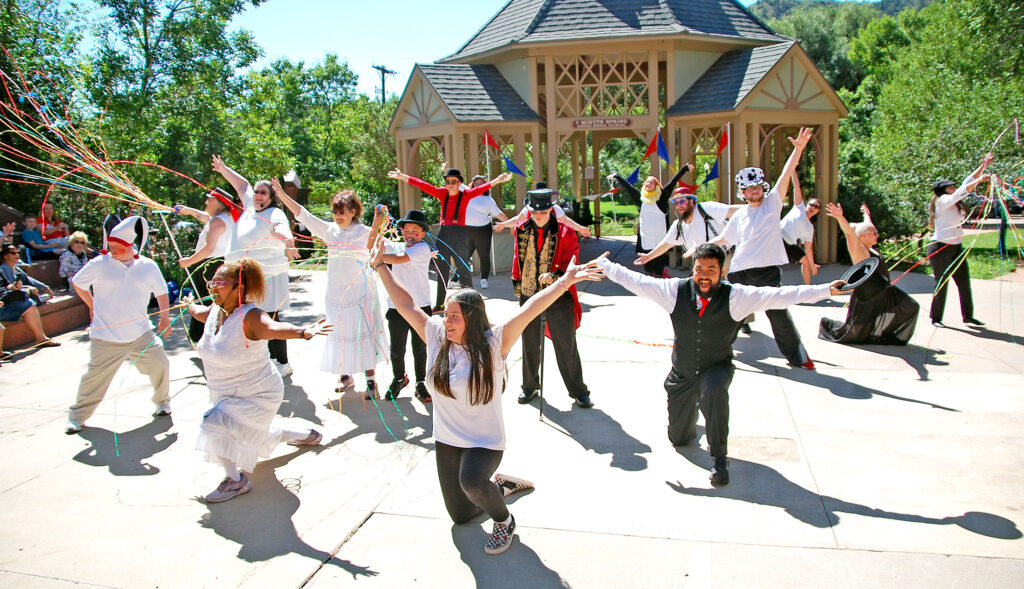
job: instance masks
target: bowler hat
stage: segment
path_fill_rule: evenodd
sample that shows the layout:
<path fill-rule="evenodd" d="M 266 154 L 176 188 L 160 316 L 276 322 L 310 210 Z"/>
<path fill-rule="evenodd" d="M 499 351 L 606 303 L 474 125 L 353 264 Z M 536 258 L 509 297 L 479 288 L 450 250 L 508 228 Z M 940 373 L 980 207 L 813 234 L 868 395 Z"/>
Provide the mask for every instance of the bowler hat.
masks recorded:
<path fill-rule="evenodd" d="M 944 194 L 947 187 L 956 186 L 954 182 L 944 178 L 940 178 L 934 182 L 932 187 L 935 194 L 938 195 Z"/>
<path fill-rule="evenodd" d="M 526 204 L 531 211 L 543 211 L 551 209 L 554 206 L 553 191 L 547 188 L 532 190 L 528 192 L 528 196 Z"/>
<path fill-rule="evenodd" d="M 400 230 L 405 223 L 412 223 L 420 226 L 425 232 L 429 232 L 430 228 L 425 215 L 422 211 L 413 209 L 407 211 L 405 217 L 397 221 L 396 225 Z"/>
<path fill-rule="evenodd" d="M 465 181 L 460 170 L 455 168 L 451 168 L 447 170 L 444 176 L 446 178 L 451 177 L 455 177 L 462 183 Z"/>

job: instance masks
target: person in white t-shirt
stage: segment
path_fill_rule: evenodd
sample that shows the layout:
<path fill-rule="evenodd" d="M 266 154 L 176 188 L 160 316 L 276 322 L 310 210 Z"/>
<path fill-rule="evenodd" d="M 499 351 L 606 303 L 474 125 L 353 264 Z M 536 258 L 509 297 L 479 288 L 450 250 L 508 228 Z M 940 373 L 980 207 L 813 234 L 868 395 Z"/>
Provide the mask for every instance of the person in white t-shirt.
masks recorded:
<path fill-rule="evenodd" d="M 804 285 L 810 285 L 812 276 L 816 276 L 819 266 L 815 264 L 813 252 L 814 224 L 814 219 L 821 209 L 821 204 L 819 200 L 814 198 L 804 201 L 800 187 L 798 175 L 794 173 L 792 179 L 794 194 L 794 207 L 780 220 L 780 226 L 789 262 L 800 262 Z"/>
<path fill-rule="evenodd" d="M 148 223 L 141 217 L 133 216 L 120 221 L 111 229 L 104 226 L 103 251 L 72 277 L 71 282 L 78 295 L 90 310 L 90 360 L 86 374 L 82 377 L 75 402 L 69 409 L 66 434 L 78 433 L 103 399 L 120 365 L 128 358 L 141 373 L 148 376 L 154 390 L 152 400 L 157 409 L 153 416 L 170 416 L 169 362 L 160 339 L 153 333 L 148 311 L 151 294 L 155 296 L 160 309 L 157 329 L 160 337 L 166 337 L 171 328 L 167 285 L 157 263 L 135 252 L 134 241 L 139 238 L 138 252 L 144 248 L 148 234 Z"/>
<path fill-rule="evenodd" d="M 671 225 L 662 241 L 651 251 L 640 254 L 633 265 L 643 265 L 665 253 L 675 246 L 684 246 L 685 250 L 693 249 L 702 243 L 708 242 L 721 234 L 728 219 L 745 205 L 729 205 L 717 202 L 709 202 L 699 203 L 697 197 L 690 186 L 682 186 L 675 189 L 668 202 L 676 210 L 677 218 Z M 724 269 L 727 273 L 731 257 L 731 251 L 726 258 Z"/>
<path fill-rule="evenodd" d="M 370 256 L 370 264 L 377 271 L 397 310 L 416 333 L 427 342 L 430 371 L 428 382 L 433 394 L 433 433 L 439 482 L 447 511 L 456 524 L 465 524 L 484 510 L 493 521 L 492 533 L 485 546 L 487 554 L 498 554 L 510 548 L 516 524 L 504 501 L 506 495 L 534 487 L 527 481 L 495 473 L 505 449 L 505 436 L 502 403 L 508 354 L 526 326 L 577 282 L 584 280 L 600 280 L 602 275 L 594 261 L 584 265 L 569 264 L 564 275 L 529 299 L 504 325 L 492 326 L 488 320 L 484 301 L 478 292 L 468 288 L 449 293 L 445 301 L 444 318 L 429 315 L 388 268 L 384 240 L 380 238 Z"/>
<path fill-rule="evenodd" d="M 788 262 L 780 227 L 780 217 L 783 205 L 781 195 L 788 191 L 789 184 L 803 151 L 813 134 L 811 128 L 801 128 L 796 139 L 790 138 L 794 148 L 773 188 L 764 180 L 764 172 L 760 168 L 750 167 L 740 170 L 735 177 L 739 191 L 748 204 L 731 218 L 722 235 L 709 243 L 723 246 L 736 245 L 728 279 L 730 283 L 754 286 L 781 286 L 781 265 Z M 815 366 L 803 346 L 799 335 L 787 310 L 766 310 L 777 345 L 790 366 L 814 370 Z M 740 329 L 745 333 L 750 333 L 750 328 L 745 323 Z M 691 257 L 695 250 L 691 249 L 684 256 Z"/>
<path fill-rule="evenodd" d="M 501 221 L 507 221 L 508 217 L 498 206 L 488 191 L 479 197 L 470 200 L 466 210 L 467 262 L 471 261 L 474 251 L 479 254 L 480 262 L 480 287 L 484 289 L 488 288 L 488 279 L 491 269 L 491 261 L 490 257 L 492 237 L 495 230 L 492 226 L 491 219 L 495 218 Z M 486 183 L 486 178 L 482 175 L 476 175 L 471 179 L 471 184 L 474 188 Z"/>
<path fill-rule="evenodd" d="M 429 264 L 436 254 L 424 240 L 430 228 L 425 215 L 421 210 L 410 210 L 396 223 L 405 243 L 383 239 L 388 252 L 383 254 L 386 263 L 392 265 L 392 274 L 410 295 L 418 308 L 428 315 L 431 314 L 429 275 Z M 385 315 L 388 324 L 390 344 L 390 357 L 393 373 L 393 379 L 385 395 L 385 400 L 394 401 L 409 382 L 405 367 L 406 344 L 411 336 L 414 362 L 414 374 L 416 378 L 415 395 L 423 403 L 431 402 L 431 396 L 424 382 L 426 371 L 426 346 L 419 331 L 413 330 L 402 314 L 397 311 L 394 303 L 390 297 L 387 301 L 388 309 Z M 376 242 L 386 217 L 378 205 L 375 212 L 366 246 L 369 250 Z M 367 398 L 376 397 L 376 389 L 367 391 Z"/>
<path fill-rule="evenodd" d="M 932 266 L 936 284 L 930 311 L 930 317 L 935 327 L 945 327 L 943 319 L 948 283 L 951 279 L 956 283 L 960 299 L 963 323 L 976 326 L 984 326 L 983 322 L 975 318 L 968 264 L 963 255 L 962 241 L 963 237 L 962 225 L 967 215 L 963 200 L 976 186 L 988 177 L 983 172 L 993 158 L 993 153 L 987 153 L 978 168 L 957 187 L 953 182 L 941 178 L 933 184 L 933 196 L 929 205 L 929 219 L 933 232 L 928 249 L 928 258 Z"/>

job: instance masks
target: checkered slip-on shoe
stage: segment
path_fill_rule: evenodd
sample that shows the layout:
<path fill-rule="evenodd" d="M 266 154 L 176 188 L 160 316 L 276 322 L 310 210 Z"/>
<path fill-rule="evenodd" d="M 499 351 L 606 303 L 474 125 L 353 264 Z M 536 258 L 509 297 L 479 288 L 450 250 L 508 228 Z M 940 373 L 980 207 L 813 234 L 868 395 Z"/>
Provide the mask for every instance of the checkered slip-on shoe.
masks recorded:
<path fill-rule="evenodd" d="M 503 496 L 507 497 L 515 493 L 535 488 L 533 483 L 524 479 L 504 475 L 499 473 L 494 476 L 493 482 L 501 489 Z"/>
<path fill-rule="evenodd" d="M 499 554 L 511 547 L 516 524 L 513 516 L 509 525 L 501 523 L 494 523 L 491 535 L 485 545 L 485 553 L 493 555 Z"/>

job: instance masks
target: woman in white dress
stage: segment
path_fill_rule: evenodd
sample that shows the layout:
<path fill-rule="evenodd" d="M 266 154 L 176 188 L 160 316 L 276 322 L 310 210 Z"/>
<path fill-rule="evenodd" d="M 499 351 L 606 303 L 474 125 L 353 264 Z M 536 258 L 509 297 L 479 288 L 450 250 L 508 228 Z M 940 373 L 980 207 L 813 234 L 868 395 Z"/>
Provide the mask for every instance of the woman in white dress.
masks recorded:
<path fill-rule="evenodd" d="M 258 340 L 308 339 L 328 333 L 331 327 L 323 320 L 304 328 L 274 321 L 256 305 L 265 294 L 265 281 L 259 264 L 250 257 L 221 265 L 208 285 L 214 303 L 208 306 L 192 303 L 188 308 L 190 315 L 205 322 L 205 331 L 197 346 L 198 355 L 202 359 L 212 406 L 204 415 L 196 448 L 205 452 L 207 461 L 223 465 L 226 475 L 221 484 L 205 498 L 210 503 L 225 501 L 248 491 L 252 486 L 245 472 L 253 472 L 259 457 L 268 457 L 275 446 L 282 441 L 295 445 L 317 445 L 322 439 L 322 434 L 311 428 L 294 429 L 275 417 L 284 395 L 283 379 L 271 364 L 268 348 Z"/>
<path fill-rule="evenodd" d="M 396 309 L 427 346 L 427 385 L 433 401 L 433 433 L 440 486 L 447 511 L 456 524 L 466 523 L 483 511 L 493 520 L 492 534 L 485 545 L 487 554 L 498 554 L 510 548 L 516 522 L 506 507 L 504 496 L 534 487 L 527 481 L 495 473 L 506 445 L 501 398 L 504 391 L 507 355 L 528 324 L 577 282 L 584 280 L 599 280 L 604 276 L 594 261 L 577 267 L 574 257 L 563 275 L 530 299 L 503 325 L 492 325 L 488 322 L 484 299 L 473 289 L 451 290 L 445 300 L 444 317 L 430 316 L 415 304 L 412 297 L 394 277 L 384 260 L 386 239 L 379 237 L 370 256 L 371 267 L 377 271 Z"/>
<path fill-rule="evenodd" d="M 288 277 L 289 259 L 298 259 L 299 255 L 294 246 L 294 237 L 289 227 L 289 222 L 284 212 L 276 206 L 270 181 L 260 180 L 253 186 L 243 177 L 223 163 L 218 156 L 214 154 L 212 168 L 226 179 L 236 191 L 243 204 L 243 211 L 229 235 L 228 248 L 225 254 L 225 261 L 236 261 L 243 257 L 251 257 L 259 263 L 266 278 L 266 294 L 259 307 L 268 313 L 273 320 L 277 320 L 279 313 L 289 307 Z M 276 340 L 269 343 L 270 354 L 282 376 L 289 376 L 293 372 L 288 362 L 286 342 Z"/>
<path fill-rule="evenodd" d="M 330 223 L 314 216 L 285 193 L 278 179 L 274 178 L 272 184 L 281 201 L 312 234 L 326 243 L 328 255 L 327 274 L 328 281 L 325 296 L 326 319 L 336 327 L 328 337 L 322 357 L 321 370 L 339 375 L 338 392 L 343 392 L 354 384 L 352 376 L 360 371 L 365 373 L 368 390 L 377 391 L 374 376 L 377 363 L 387 357 L 389 347 L 375 281 L 368 268 L 366 243 L 370 229 L 359 221 L 362 214 L 362 204 L 352 190 L 341 191 L 333 197 L 331 204 L 334 223 Z"/>

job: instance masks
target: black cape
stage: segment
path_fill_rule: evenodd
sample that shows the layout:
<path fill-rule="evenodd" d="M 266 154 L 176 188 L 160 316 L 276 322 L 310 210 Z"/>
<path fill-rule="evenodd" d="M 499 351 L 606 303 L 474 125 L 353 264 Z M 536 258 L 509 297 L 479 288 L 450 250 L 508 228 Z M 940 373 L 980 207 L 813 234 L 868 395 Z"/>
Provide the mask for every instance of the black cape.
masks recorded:
<path fill-rule="evenodd" d="M 856 344 L 907 345 L 914 332 L 919 311 L 919 304 L 902 290 L 891 284 L 884 258 L 880 254 L 872 253 L 872 257 L 877 259 L 878 263 L 871 277 L 855 289 L 851 298 L 845 323 L 822 317 L 819 328 L 819 338 L 837 343 Z"/>

